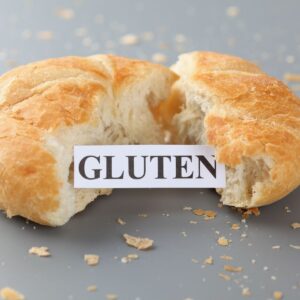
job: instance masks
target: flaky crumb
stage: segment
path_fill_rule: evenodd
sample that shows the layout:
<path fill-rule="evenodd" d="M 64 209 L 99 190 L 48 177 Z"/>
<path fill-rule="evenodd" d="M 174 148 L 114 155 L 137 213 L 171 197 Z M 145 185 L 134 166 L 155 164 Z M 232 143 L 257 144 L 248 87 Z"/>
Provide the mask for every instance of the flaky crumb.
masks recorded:
<path fill-rule="evenodd" d="M 33 254 L 41 257 L 47 257 L 51 255 L 49 251 L 48 247 L 47 247 L 41 246 L 43 247 L 34 247 L 30 248 L 28 252 L 29 254 Z"/>
<path fill-rule="evenodd" d="M 213 256 L 210 256 L 204 260 L 203 263 L 207 265 L 212 265 L 214 262 L 213 258 L 211 257 Z"/>
<path fill-rule="evenodd" d="M 235 17 L 238 16 L 240 11 L 238 7 L 234 6 L 229 6 L 226 11 L 227 16 L 231 17 Z"/>
<path fill-rule="evenodd" d="M 271 247 L 273 248 L 271 249 L 280 249 L 280 245 L 275 245 Z"/>
<path fill-rule="evenodd" d="M 254 208 L 250 208 L 245 211 L 243 211 L 242 217 L 245 219 L 247 219 L 249 216 L 253 214 L 253 215 L 258 216 L 260 215 L 260 211 L 259 208 L 255 207 Z"/>
<path fill-rule="evenodd" d="M 293 85 L 291 86 L 291 90 L 296 92 L 300 91 L 300 84 L 296 84 L 298 85 Z"/>
<path fill-rule="evenodd" d="M 127 34 L 123 36 L 122 36 L 120 40 L 120 43 L 123 45 L 135 45 L 139 43 L 139 39 L 138 36 L 137 36 L 133 34 Z"/>
<path fill-rule="evenodd" d="M 199 260 L 198 260 L 194 258 L 193 258 L 190 260 L 194 263 L 199 263 Z"/>
<path fill-rule="evenodd" d="M 283 293 L 280 291 L 274 291 L 273 294 L 273 298 L 276 300 L 281 300 L 283 297 Z"/>
<path fill-rule="evenodd" d="M 175 42 L 178 43 L 182 43 L 186 42 L 186 37 L 182 34 L 176 34 L 175 37 Z"/>
<path fill-rule="evenodd" d="M 284 80 L 294 82 L 300 82 L 300 74 L 286 73 L 284 75 Z"/>
<path fill-rule="evenodd" d="M 239 230 L 240 229 L 240 225 L 238 224 L 232 224 L 231 227 L 231 229 L 235 230 Z"/>
<path fill-rule="evenodd" d="M 0 295 L 2 299 L 7 300 L 25 300 L 25 299 L 24 295 L 17 291 L 9 287 L 5 287 L 0 290 Z"/>
<path fill-rule="evenodd" d="M 294 229 L 299 229 L 300 227 L 300 223 L 295 222 L 291 224 L 291 227 Z"/>
<path fill-rule="evenodd" d="M 152 55 L 152 61 L 156 63 L 165 63 L 167 60 L 167 56 L 165 54 L 161 53 L 156 53 Z"/>
<path fill-rule="evenodd" d="M 237 267 L 230 265 L 224 265 L 224 270 L 231 272 L 240 272 L 244 269 L 241 267 Z"/>
<path fill-rule="evenodd" d="M 290 244 L 289 246 L 294 249 L 299 250 L 300 250 L 300 245 L 296 245 Z"/>
<path fill-rule="evenodd" d="M 148 214 L 144 213 L 139 213 L 138 216 L 140 217 L 147 218 L 148 216 Z"/>
<path fill-rule="evenodd" d="M 95 285 L 91 285 L 87 287 L 87 291 L 91 292 L 95 292 L 97 290 L 97 286 Z"/>
<path fill-rule="evenodd" d="M 251 293 L 249 288 L 246 287 L 242 289 L 242 295 L 245 296 L 251 296 Z"/>
<path fill-rule="evenodd" d="M 200 208 L 199 209 L 195 209 L 193 210 L 193 214 L 197 215 L 198 216 L 204 216 L 206 217 L 205 220 L 212 219 L 216 217 L 217 213 L 211 210 L 204 210 Z"/>
<path fill-rule="evenodd" d="M 221 258 L 221 259 L 229 261 L 233 260 L 233 257 L 227 255 L 223 255 L 219 257 Z"/>
<path fill-rule="evenodd" d="M 57 10 L 57 16 L 65 20 L 71 20 L 75 15 L 74 11 L 70 8 L 64 8 Z"/>
<path fill-rule="evenodd" d="M 226 274 L 221 273 L 217 274 L 220 275 L 218 276 L 225 280 L 227 281 L 231 280 L 231 276 L 230 276 Z"/>
<path fill-rule="evenodd" d="M 223 236 L 222 236 L 218 238 L 217 243 L 221 246 L 228 246 L 230 242 L 228 239 Z"/>
<path fill-rule="evenodd" d="M 129 254 L 126 256 L 121 258 L 121 262 L 123 263 L 127 263 L 133 261 L 133 260 L 137 260 L 139 258 L 138 254 Z"/>
<path fill-rule="evenodd" d="M 147 32 L 142 33 L 142 39 L 145 41 L 149 41 L 153 40 L 154 36 L 154 33 L 149 31 Z"/>
<path fill-rule="evenodd" d="M 154 241 L 150 239 L 146 238 L 137 237 L 126 234 L 123 235 L 123 236 L 126 242 L 129 246 L 132 246 L 138 249 L 139 250 L 145 250 L 151 248 L 153 245 Z"/>
<path fill-rule="evenodd" d="M 182 210 L 187 211 L 191 211 L 192 209 L 192 207 L 186 206 L 182 208 L 184 209 Z"/>
<path fill-rule="evenodd" d="M 119 218 L 117 219 L 117 223 L 123 226 L 127 224 L 126 223 L 123 219 Z"/>
<path fill-rule="evenodd" d="M 295 57 L 291 55 L 286 56 L 286 59 L 285 59 L 288 64 L 293 64 L 295 61 Z"/>
<path fill-rule="evenodd" d="M 117 300 L 118 298 L 119 297 L 115 294 L 107 294 L 106 297 L 107 300 Z"/>
<path fill-rule="evenodd" d="M 190 220 L 189 223 L 192 224 L 198 224 L 198 221 L 192 220 Z"/>
<path fill-rule="evenodd" d="M 94 254 L 85 254 L 84 257 L 84 261 L 90 266 L 96 266 L 99 262 L 99 256 Z"/>
<path fill-rule="evenodd" d="M 39 31 L 37 34 L 37 38 L 41 40 L 51 40 L 53 37 L 54 36 L 52 31 Z"/>
<path fill-rule="evenodd" d="M 275 281 L 276 279 L 277 281 L 277 277 L 273 275 L 272 274 L 271 279 Z"/>

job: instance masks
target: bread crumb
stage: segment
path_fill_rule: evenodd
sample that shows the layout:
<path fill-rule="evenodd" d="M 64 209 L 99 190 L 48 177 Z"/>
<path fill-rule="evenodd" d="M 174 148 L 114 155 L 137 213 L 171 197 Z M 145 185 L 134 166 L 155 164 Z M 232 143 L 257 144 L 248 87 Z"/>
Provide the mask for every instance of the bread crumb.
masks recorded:
<path fill-rule="evenodd" d="M 231 17 L 235 17 L 238 16 L 240 11 L 238 7 L 234 6 L 229 6 L 226 11 L 227 16 Z"/>
<path fill-rule="evenodd" d="M 294 82 L 300 82 L 300 74 L 289 73 L 285 73 L 284 76 L 284 80 Z"/>
<path fill-rule="evenodd" d="M 283 293 L 280 291 L 274 291 L 273 294 L 273 298 L 276 300 L 281 300 L 283 297 Z"/>
<path fill-rule="evenodd" d="M 117 223 L 123 226 L 127 224 L 126 223 L 123 219 L 119 218 L 117 219 Z"/>
<path fill-rule="evenodd" d="M 193 258 L 190 260 L 194 263 L 199 263 L 199 260 L 198 260 L 194 258 Z"/>
<path fill-rule="evenodd" d="M 184 209 L 182 210 L 187 211 L 191 211 L 192 209 L 192 207 L 187 206 L 182 208 Z"/>
<path fill-rule="evenodd" d="M 296 245 L 290 244 L 289 246 L 294 249 L 299 250 L 300 250 L 300 245 Z"/>
<path fill-rule="evenodd" d="M 43 247 L 34 247 L 30 248 L 28 252 L 29 254 L 33 254 L 41 257 L 47 257 L 51 255 L 49 251 L 48 247 L 47 247 L 41 246 Z"/>
<path fill-rule="evenodd" d="M 245 232 L 241 234 L 241 238 L 246 238 L 247 236 L 247 234 Z"/>
<path fill-rule="evenodd" d="M 123 263 L 127 263 L 133 261 L 133 260 L 137 260 L 139 258 L 138 254 L 129 254 L 126 256 L 121 258 L 121 262 Z"/>
<path fill-rule="evenodd" d="M 187 233 L 184 231 L 180 233 L 185 237 L 187 237 Z"/>
<path fill-rule="evenodd" d="M 242 289 L 242 295 L 245 296 L 251 296 L 251 293 L 249 288 L 246 287 Z"/>
<path fill-rule="evenodd" d="M 231 227 L 231 229 L 235 230 L 239 230 L 240 229 L 240 225 L 238 224 L 232 224 Z"/>
<path fill-rule="evenodd" d="M 139 250 L 144 250 L 148 249 L 152 247 L 154 242 L 153 240 L 146 238 L 137 237 L 126 234 L 123 235 L 123 236 L 127 244 L 127 245 L 132 246 L 138 249 Z"/>
<path fill-rule="evenodd" d="M 230 276 L 226 274 L 221 273 L 217 274 L 220 275 L 218 276 L 225 280 L 227 281 L 231 280 L 231 276 Z"/>
<path fill-rule="evenodd" d="M 152 41 L 154 37 L 154 33 L 149 31 L 150 32 L 146 32 L 142 33 L 142 39 L 145 41 Z"/>
<path fill-rule="evenodd" d="M 213 256 L 209 256 L 209 257 L 205 259 L 203 263 L 207 265 L 212 265 L 214 262 L 213 258 L 211 257 Z"/>
<path fill-rule="evenodd" d="M 32 33 L 29 29 L 25 29 L 21 34 L 21 37 L 26 40 L 31 38 L 32 37 Z"/>
<path fill-rule="evenodd" d="M 90 266 L 94 266 L 98 265 L 99 261 L 99 256 L 94 254 L 85 254 L 84 257 L 84 261 Z"/>
<path fill-rule="evenodd" d="M 120 43 L 123 45 L 135 45 L 139 43 L 139 39 L 138 36 L 137 36 L 133 34 L 127 34 L 123 36 L 122 36 L 120 40 Z"/>
<path fill-rule="evenodd" d="M 78 27 L 80 28 L 76 28 L 74 32 L 74 34 L 78 37 L 82 37 L 87 35 L 87 29 L 84 27 Z"/>
<path fill-rule="evenodd" d="M 286 58 L 286 62 L 289 64 L 293 64 L 295 61 L 295 57 L 291 55 L 288 55 Z"/>
<path fill-rule="evenodd" d="M 91 292 L 95 292 L 97 290 L 97 286 L 95 285 L 91 285 L 87 287 L 87 291 Z"/>
<path fill-rule="evenodd" d="M 280 249 L 280 245 L 275 245 L 271 247 L 273 248 L 271 249 Z"/>
<path fill-rule="evenodd" d="M 75 14 L 73 10 L 69 8 L 62 8 L 58 10 L 57 11 L 57 16 L 65 20 L 72 20 L 70 19 L 74 18 Z"/>
<path fill-rule="evenodd" d="M 299 90 L 300 92 L 300 84 L 296 85 L 291 86 L 292 91 L 298 92 Z"/>
<path fill-rule="evenodd" d="M 53 37 L 54 36 L 52 31 L 39 31 L 37 34 L 37 38 L 41 40 L 51 40 Z"/>
<path fill-rule="evenodd" d="M 223 236 L 222 236 L 218 238 L 217 243 L 221 246 L 228 246 L 230 241 L 226 238 Z"/>
<path fill-rule="evenodd" d="M 165 63 L 167 60 L 167 56 L 164 54 L 160 53 L 156 53 L 152 55 L 152 61 L 156 63 Z"/>
<path fill-rule="evenodd" d="M 299 229 L 300 227 L 300 223 L 295 222 L 291 224 L 291 227 L 294 229 Z"/>
<path fill-rule="evenodd" d="M 254 208 L 250 208 L 243 212 L 242 216 L 245 220 L 246 219 L 251 215 L 254 214 L 252 215 L 258 216 L 260 215 L 260 211 L 259 208 L 255 207 Z"/>
<path fill-rule="evenodd" d="M 198 221 L 192 220 L 190 220 L 189 223 L 192 224 L 198 224 Z"/>
<path fill-rule="evenodd" d="M 175 37 L 175 42 L 178 43 L 182 43 L 186 42 L 186 37 L 182 34 L 176 34 Z"/>
<path fill-rule="evenodd" d="M 224 270 L 231 272 L 239 272 L 243 271 L 243 268 L 241 267 L 237 267 L 230 265 L 224 265 Z"/>
<path fill-rule="evenodd" d="M 118 298 L 119 297 L 115 294 L 107 294 L 106 297 L 107 300 L 117 300 Z"/>
<path fill-rule="evenodd" d="M 206 217 L 205 220 L 212 219 L 216 217 L 217 213 L 211 210 L 204 210 L 200 208 L 199 209 L 195 209 L 193 210 L 193 214 L 197 215 L 198 216 L 202 216 L 204 215 Z"/>
<path fill-rule="evenodd" d="M 25 299 L 24 295 L 17 291 L 9 287 L 5 287 L 0 290 L 0 296 L 5 300 L 25 300 Z"/>
<path fill-rule="evenodd" d="M 233 260 L 233 257 L 225 255 L 223 255 L 219 257 L 221 258 L 221 259 L 229 261 Z"/>
<path fill-rule="evenodd" d="M 144 213 L 141 213 L 137 215 L 140 217 L 147 218 L 148 216 L 148 215 Z"/>

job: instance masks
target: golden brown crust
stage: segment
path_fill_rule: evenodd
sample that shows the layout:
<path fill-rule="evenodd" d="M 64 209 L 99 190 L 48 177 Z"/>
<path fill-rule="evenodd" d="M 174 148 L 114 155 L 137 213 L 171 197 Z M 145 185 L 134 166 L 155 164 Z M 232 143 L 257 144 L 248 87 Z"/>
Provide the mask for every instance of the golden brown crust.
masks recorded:
<path fill-rule="evenodd" d="M 109 77 L 103 66 L 98 65 L 88 58 L 70 57 L 65 58 L 51 59 L 17 68 L 1 77 L 0 82 L 1 91 L 0 94 L 0 110 L 15 119 L 22 120 L 31 125 L 48 130 L 57 128 L 61 126 L 69 126 L 87 121 L 90 117 L 94 106 L 95 94 L 104 93 L 103 81 Z"/>
<path fill-rule="evenodd" d="M 271 203 L 281 198 L 297 187 L 300 183 L 300 101 L 283 83 L 265 74 L 256 66 L 240 58 L 216 53 L 204 52 L 195 52 L 183 55 L 181 65 L 175 65 L 174 69 L 187 82 L 200 92 L 205 93 L 212 105 L 204 120 L 207 142 L 216 147 L 218 160 L 231 168 L 241 163 L 243 158 L 264 157 L 271 158 L 272 166 L 270 170 L 271 181 L 264 185 L 253 203 L 249 203 L 249 206 L 258 206 Z M 183 69 L 185 64 L 188 69 Z"/>
<path fill-rule="evenodd" d="M 161 66 L 141 61 L 117 57 L 110 55 L 97 55 L 90 57 L 69 57 L 50 59 L 19 67 L 7 73 L 0 77 L 0 138 L 1 142 L 0 153 L 0 208 L 6 211 L 8 216 L 21 215 L 42 224 L 56 225 L 54 221 L 50 220 L 49 213 L 57 211 L 65 199 L 61 199 L 60 191 L 62 184 L 54 155 L 46 145 L 46 138 L 57 131 L 80 124 L 94 124 L 95 117 L 101 119 L 98 113 L 99 102 L 109 99 L 113 100 L 116 93 L 120 93 L 125 89 L 138 82 L 143 82 L 151 71 L 161 72 L 171 84 L 177 76 L 166 68 Z M 110 103 L 114 110 L 114 103 Z"/>
<path fill-rule="evenodd" d="M 57 178 L 54 159 L 46 150 L 41 139 L 42 133 L 37 129 L 1 114 L 0 117 L 0 139 L 1 143 L 0 154 L 0 180 L 1 184 L 0 195 L 0 208 L 5 209 L 8 216 L 21 215 L 42 224 L 48 224 L 48 222 L 44 217 L 46 213 L 56 210 L 59 205 L 58 198 L 60 183 Z"/>

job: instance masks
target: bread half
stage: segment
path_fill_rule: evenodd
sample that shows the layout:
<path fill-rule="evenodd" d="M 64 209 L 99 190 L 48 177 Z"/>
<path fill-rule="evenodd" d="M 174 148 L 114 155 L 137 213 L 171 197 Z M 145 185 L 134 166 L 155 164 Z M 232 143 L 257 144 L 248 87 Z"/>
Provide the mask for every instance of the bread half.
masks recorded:
<path fill-rule="evenodd" d="M 221 200 L 224 204 L 247 208 L 265 205 L 280 199 L 300 185 L 300 101 L 283 83 L 265 74 L 255 65 L 241 58 L 210 52 L 192 52 L 180 56 L 179 60 L 171 69 L 181 77 L 174 85 L 172 95 L 165 109 L 167 117 L 170 118 L 175 114 L 173 118 L 178 143 L 189 143 L 208 144 L 216 147 L 217 160 L 226 165 L 226 188 L 217 190 L 221 195 Z"/>
<path fill-rule="evenodd" d="M 97 55 L 89 57 L 69 57 L 47 60 L 19 67 L 0 77 L 0 136 L 1 140 L 0 155 L 0 208 L 6 211 L 8 216 L 20 215 L 36 222 L 53 226 L 63 225 L 76 213 L 82 210 L 100 194 L 109 194 L 111 190 L 73 189 L 72 162 L 73 148 L 74 144 L 123 144 L 140 143 L 144 144 L 163 143 L 163 132 L 155 114 L 158 104 L 168 98 L 171 87 L 177 76 L 167 68 L 147 62 L 108 55 Z"/>

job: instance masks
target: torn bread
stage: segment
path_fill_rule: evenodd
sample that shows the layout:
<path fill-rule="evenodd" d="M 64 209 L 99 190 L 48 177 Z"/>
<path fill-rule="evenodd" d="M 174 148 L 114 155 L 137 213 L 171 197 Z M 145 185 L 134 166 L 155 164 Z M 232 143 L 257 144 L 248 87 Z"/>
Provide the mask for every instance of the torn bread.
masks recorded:
<path fill-rule="evenodd" d="M 129 59 L 108 55 L 98 55 L 89 57 L 69 57 L 47 60 L 19 67 L 0 77 L 0 136 L 1 140 L 0 155 L 0 208 L 5 211 L 9 217 L 19 215 L 39 223 L 56 226 L 66 223 L 73 215 L 82 210 L 100 194 L 109 194 L 111 190 L 73 189 L 72 158 L 74 144 L 129 144 L 140 143 L 144 144 L 163 143 L 163 133 L 155 115 L 157 105 L 168 98 L 172 84 L 178 77 L 165 67 L 143 61 Z"/>
<path fill-rule="evenodd" d="M 216 148 L 217 160 L 226 165 L 226 188 L 217 190 L 221 195 L 221 200 L 224 204 L 239 207 L 256 207 L 272 203 L 288 194 L 300 184 L 300 101 L 283 83 L 265 74 L 255 65 L 241 58 L 210 52 L 192 52 L 180 56 L 179 60 L 171 69 L 181 77 L 174 85 L 172 95 L 166 106 L 162 104 L 165 118 L 173 119 L 178 143 L 188 143 L 209 144 Z"/>

